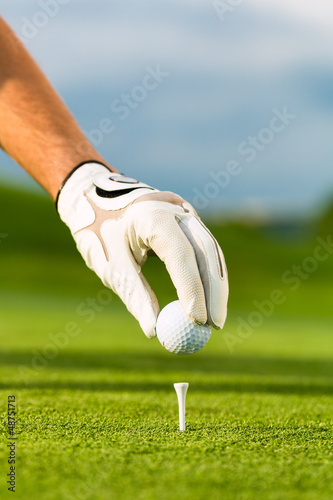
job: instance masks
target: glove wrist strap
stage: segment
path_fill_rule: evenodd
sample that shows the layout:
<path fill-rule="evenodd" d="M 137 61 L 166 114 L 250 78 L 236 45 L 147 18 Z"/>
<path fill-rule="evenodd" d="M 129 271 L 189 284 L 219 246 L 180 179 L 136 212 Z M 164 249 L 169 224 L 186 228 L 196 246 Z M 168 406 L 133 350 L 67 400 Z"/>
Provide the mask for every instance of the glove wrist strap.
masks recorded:
<path fill-rule="evenodd" d="M 65 185 L 70 178 L 73 174 L 76 171 L 81 167 L 87 164 L 98 164 L 104 167 L 110 171 L 111 173 L 111 170 L 104 164 L 98 161 L 94 160 L 88 160 L 83 162 L 82 162 L 76 166 L 67 174 L 62 183 L 59 189 L 55 202 L 55 206 L 58 213 L 59 213 L 58 206 L 59 198 L 62 191 Z"/>

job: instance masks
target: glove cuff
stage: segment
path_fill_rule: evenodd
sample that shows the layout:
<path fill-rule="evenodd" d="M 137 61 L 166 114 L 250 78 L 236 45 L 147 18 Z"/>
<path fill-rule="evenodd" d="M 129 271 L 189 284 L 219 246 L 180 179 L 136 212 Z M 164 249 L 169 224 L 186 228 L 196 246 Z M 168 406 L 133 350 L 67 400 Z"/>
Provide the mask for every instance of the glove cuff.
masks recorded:
<path fill-rule="evenodd" d="M 59 189 L 55 202 L 55 206 L 58 213 L 59 213 L 59 207 L 58 209 L 59 202 L 59 198 L 62 191 L 67 182 L 78 169 L 83 166 L 87 165 L 91 165 L 93 167 L 90 171 L 91 175 L 92 174 L 96 173 L 96 169 L 95 166 L 101 166 L 108 170 L 112 172 L 107 166 L 102 163 L 98 161 L 93 160 L 89 160 L 80 163 L 69 172 L 63 181 Z M 100 169 L 97 170 L 100 171 Z"/>
<path fill-rule="evenodd" d="M 158 191 L 148 185 L 113 171 L 102 163 L 93 161 L 86 162 L 78 166 L 67 176 L 57 197 L 57 210 L 60 217 L 71 229 L 73 233 L 81 228 L 79 222 L 86 221 L 96 217 L 96 214 L 93 205 L 107 212 L 119 210 L 124 208 L 142 195 Z"/>

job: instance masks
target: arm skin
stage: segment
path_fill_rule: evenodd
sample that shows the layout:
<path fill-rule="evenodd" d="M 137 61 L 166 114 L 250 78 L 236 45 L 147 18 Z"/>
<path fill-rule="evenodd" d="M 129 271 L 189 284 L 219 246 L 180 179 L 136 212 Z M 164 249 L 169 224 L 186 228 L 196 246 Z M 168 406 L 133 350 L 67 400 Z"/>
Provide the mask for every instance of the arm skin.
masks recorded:
<path fill-rule="evenodd" d="M 22 44 L 0 16 L 0 147 L 5 151 L 21 166 L 55 199 L 62 182 L 70 171 L 80 163 L 91 160 L 99 161 L 108 166 L 112 171 L 117 171 L 105 161 L 86 138 L 68 109 Z"/>

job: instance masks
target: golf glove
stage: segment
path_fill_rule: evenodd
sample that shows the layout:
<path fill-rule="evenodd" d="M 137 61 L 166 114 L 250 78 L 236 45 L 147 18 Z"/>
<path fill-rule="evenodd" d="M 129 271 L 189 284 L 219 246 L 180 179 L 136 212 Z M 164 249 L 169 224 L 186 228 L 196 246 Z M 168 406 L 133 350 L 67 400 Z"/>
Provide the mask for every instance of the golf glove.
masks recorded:
<path fill-rule="evenodd" d="M 61 218 L 68 226 L 88 267 L 95 271 L 105 285 L 117 293 L 129 310 L 138 321 L 147 337 L 152 338 L 156 335 L 155 329 L 159 308 L 157 298 L 141 271 L 149 250 L 153 251 L 165 264 L 178 294 L 179 299 L 186 313 L 197 324 L 209 324 L 217 329 L 223 328 L 227 313 L 228 285 L 227 271 L 222 251 L 214 238 L 198 217 L 193 207 L 179 196 L 170 192 L 162 192 L 147 185 L 111 171 L 105 166 L 97 162 L 87 162 L 74 169 L 65 180 L 58 194 L 57 208 Z"/>

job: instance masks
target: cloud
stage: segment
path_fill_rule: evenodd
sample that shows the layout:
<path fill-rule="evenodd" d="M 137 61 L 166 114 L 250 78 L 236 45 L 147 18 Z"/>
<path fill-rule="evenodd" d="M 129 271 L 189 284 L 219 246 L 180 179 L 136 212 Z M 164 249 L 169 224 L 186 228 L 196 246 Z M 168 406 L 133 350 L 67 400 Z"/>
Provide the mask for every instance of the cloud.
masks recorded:
<path fill-rule="evenodd" d="M 287 66 L 312 58 L 331 60 L 330 46 L 322 39 L 328 37 L 332 40 L 332 32 L 320 33 L 313 23 L 305 27 L 296 16 L 285 17 L 286 13 L 292 14 L 296 8 L 288 8 L 289 2 L 270 2 L 268 6 L 260 0 L 251 0 L 242 4 L 222 23 L 214 10 L 212 0 L 192 2 L 188 0 L 166 2 L 142 1 L 137 3 L 126 0 L 111 3 L 104 1 L 87 1 L 63 5 L 56 16 L 28 42 L 29 48 L 58 85 L 76 86 L 80 80 L 90 84 L 93 79 L 106 80 L 115 85 L 125 81 L 147 62 L 156 61 L 176 69 L 211 75 L 229 71 L 238 74 L 256 74 L 266 72 L 276 72 Z M 15 2 L 15 7 L 7 1 L 4 9 L 16 32 L 21 35 L 27 18 L 32 23 L 35 13 L 41 10 L 38 2 Z M 298 5 L 297 13 L 304 16 L 304 10 Z M 276 11 L 281 14 L 277 18 Z"/>
<path fill-rule="evenodd" d="M 317 25 L 321 29 L 326 28 L 327 30 L 331 30 L 333 26 L 333 5 L 331 0 L 317 0 L 316 2 L 300 0 L 271 0 L 268 2 L 265 0 L 249 0 L 249 5 L 253 6 L 265 14 L 269 13 L 279 13 L 284 16 L 290 16 L 297 25 L 305 21 L 312 26 Z"/>
<path fill-rule="evenodd" d="M 229 186 L 211 206 L 222 206 L 226 200 L 257 199 L 261 197 L 276 207 L 278 197 L 284 205 L 308 207 L 333 181 L 330 167 L 333 157 L 331 145 L 332 129 L 332 97 L 333 70 L 331 49 L 333 41 L 333 6 L 330 1 L 306 2 L 299 0 L 244 0 L 222 23 L 215 10 L 213 0 L 142 0 L 138 2 L 126 0 L 84 0 L 63 5 L 56 16 L 29 41 L 27 45 L 87 131 L 96 126 L 103 117 L 116 119 L 116 131 L 112 136 L 104 138 L 100 148 L 105 156 L 132 175 L 141 176 L 149 182 L 190 195 L 193 188 L 207 183 L 207 171 L 220 169 L 237 154 L 237 146 L 250 135 L 256 134 L 267 123 L 274 107 L 286 106 L 299 117 L 295 126 L 268 148 L 263 155 Z M 157 64 L 171 76 L 122 122 L 111 113 L 111 102 L 140 83 L 148 66 Z M 33 23 L 35 13 L 41 9 L 41 1 L 5 0 L 2 9 L 3 15 L 20 35 L 26 18 Z"/>

